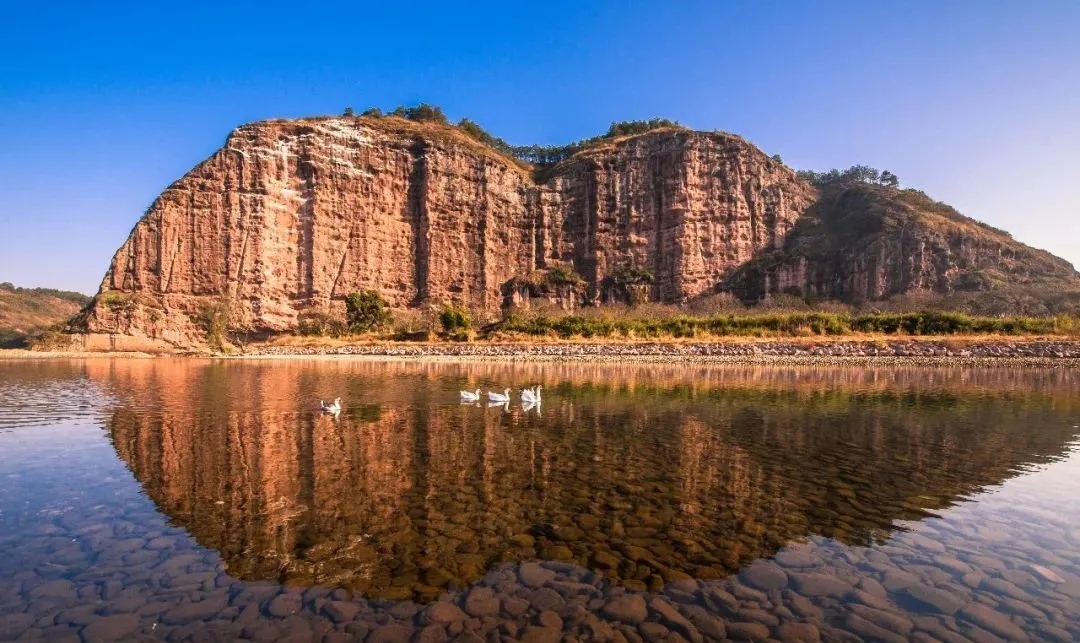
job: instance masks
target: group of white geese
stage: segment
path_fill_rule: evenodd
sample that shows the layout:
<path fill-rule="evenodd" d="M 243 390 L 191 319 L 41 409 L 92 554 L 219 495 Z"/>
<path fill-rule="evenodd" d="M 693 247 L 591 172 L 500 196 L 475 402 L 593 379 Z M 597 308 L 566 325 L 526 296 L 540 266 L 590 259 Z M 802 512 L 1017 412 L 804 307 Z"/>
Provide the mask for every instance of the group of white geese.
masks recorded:
<path fill-rule="evenodd" d="M 542 385 L 536 385 L 532 387 L 520 390 L 520 398 L 522 403 L 527 404 L 537 404 L 541 402 Z M 512 398 L 509 387 L 501 393 L 494 391 L 487 392 L 487 398 L 490 403 L 503 404 L 510 402 Z M 482 393 L 481 389 L 477 389 L 473 392 L 467 391 L 459 391 L 460 400 L 467 403 L 480 401 L 482 397 Z"/>
<path fill-rule="evenodd" d="M 532 387 L 519 390 L 522 404 L 530 408 L 537 406 L 541 403 L 541 385 L 536 385 Z M 493 405 L 505 405 L 510 403 L 512 399 L 510 388 L 506 388 L 502 393 L 490 390 L 487 394 L 487 400 Z M 342 411 L 341 398 L 337 397 L 331 403 L 320 399 L 320 407 L 323 412 L 336 417 Z M 459 391 L 461 403 L 474 403 L 482 400 L 482 391 L 477 388 L 474 392 L 466 391 Z"/>

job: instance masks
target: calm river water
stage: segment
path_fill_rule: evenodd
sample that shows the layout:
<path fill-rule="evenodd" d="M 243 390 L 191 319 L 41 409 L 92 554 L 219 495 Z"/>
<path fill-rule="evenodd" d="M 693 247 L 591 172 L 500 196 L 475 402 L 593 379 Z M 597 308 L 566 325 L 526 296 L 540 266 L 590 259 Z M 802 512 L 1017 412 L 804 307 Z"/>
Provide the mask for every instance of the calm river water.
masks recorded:
<path fill-rule="evenodd" d="M 345 360 L 302 361 L 114 360 L 0 362 L 0 640 L 341 641 L 665 641 L 742 640 L 827 641 L 1075 641 L 1080 631 L 1080 371 L 1055 370 L 454 363 Z M 520 387 L 544 385 L 540 406 L 461 404 L 459 389 Z M 319 413 L 317 400 L 341 396 L 344 410 L 336 417 Z"/>

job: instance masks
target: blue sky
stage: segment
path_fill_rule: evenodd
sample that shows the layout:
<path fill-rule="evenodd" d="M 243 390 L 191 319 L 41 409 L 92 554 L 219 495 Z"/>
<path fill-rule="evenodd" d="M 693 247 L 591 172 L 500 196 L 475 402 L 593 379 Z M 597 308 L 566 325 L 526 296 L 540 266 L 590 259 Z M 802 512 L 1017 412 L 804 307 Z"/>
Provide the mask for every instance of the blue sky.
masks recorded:
<path fill-rule="evenodd" d="M 624 2 L 327 3 L 192 1 L 166 9 L 155 3 L 7 3 L 0 24 L 0 282 L 95 291 L 112 255 L 158 192 L 216 149 L 237 124 L 263 118 L 338 113 L 347 105 L 357 108 L 426 102 L 440 105 L 454 120 L 466 115 L 512 143 L 559 143 L 594 135 L 616 120 L 665 116 L 699 129 L 719 129 L 741 134 L 795 168 L 824 169 L 862 163 L 894 171 L 903 182 L 1080 265 L 1080 37 L 1080 3 L 1072 0 L 1006 1 Z"/>

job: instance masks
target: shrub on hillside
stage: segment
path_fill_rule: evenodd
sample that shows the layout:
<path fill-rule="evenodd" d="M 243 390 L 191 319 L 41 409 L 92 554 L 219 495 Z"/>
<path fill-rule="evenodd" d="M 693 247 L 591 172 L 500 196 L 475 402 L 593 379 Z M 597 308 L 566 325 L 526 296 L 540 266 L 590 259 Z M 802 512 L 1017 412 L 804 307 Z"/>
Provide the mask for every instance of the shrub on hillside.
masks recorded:
<path fill-rule="evenodd" d="M 445 124 L 449 121 L 442 110 L 439 106 L 433 106 L 426 103 L 421 103 L 418 105 L 409 107 L 399 106 L 389 114 L 389 115 L 419 122 L 433 122 Z"/>
<path fill-rule="evenodd" d="M 865 165 L 854 165 L 844 170 L 833 169 L 827 172 L 818 172 L 810 170 L 805 170 L 797 172 L 798 177 L 818 186 L 825 186 L 852 183 L 862 183 L 880 185 L 888 187 L 898 188 L 900 184 L 899 178 L 893 173 L 887 170 L 881 171 Z"/>
<path fill-rule="evenodd" d="M 336 337 L 344 334 L 347 330 L 344 322 L 324 312 L 311 310 L 301 313 L 298 320 L 298 331 L 301 335 L 310 336 L 325 336 Z"/>
<path fill-rule="evenodd" d="M 444 307 L 439 317 L 440 322 L 444 335 L 451 339 L 459 340 L 468 339 L 472 324 L 471 317 L 466 309 L 451 304 Z"/>
<path fill-rule="evenodd" d="M 205 334 L 207 343 L 214 351 L 224 352 L 228 346 L 227 336 L 231 315 L 231 306 L 226 299 L 213 302 L 203 303 L 199 308 L 199 321 Z"/>
<path fill-rule="evenodd" d="M 376 290 L 366 290 L 365 291 L 349 293 L 346 298 L 346 318 L 348 329 L 352 332 L 368 332 L 390 322 L 392 318 L 388 304 Z"/>

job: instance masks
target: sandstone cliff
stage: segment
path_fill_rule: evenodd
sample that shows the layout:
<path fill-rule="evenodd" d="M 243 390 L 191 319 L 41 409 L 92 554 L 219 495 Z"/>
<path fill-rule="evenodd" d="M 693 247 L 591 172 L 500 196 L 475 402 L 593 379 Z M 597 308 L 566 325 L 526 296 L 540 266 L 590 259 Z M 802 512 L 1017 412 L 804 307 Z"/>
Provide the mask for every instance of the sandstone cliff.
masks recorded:
<path fill-rule="evenodd" d="M 359 289 L 376 288 L 395 308 L 453 301 L 484 310 L 498 310 L 508 280 L 554 265 L 571 265 L 593 290 L 616 270 L 638 268 L 653 274 L 652 299 L 681 302 L 706 291 L 754 254 L 777 245 L 814 198 L 814 190 L 798 180 L 793 172 L 736 136 L 671 128 L 611 141 L 578 154 L 548 171 L 545 183 L 537 184 L 528 169 L 448 126 L 389 118 L 341 118 L 257 122 L 236 129 L 223 148 L 164 191 L 115 255 L 87 322 L 90 332 L 129 334 L 183 345 L 201 342 L 200 316 L 205 307 L 226 300 L 236 322 L 254 330 L 289 331 L 304 310 L 333 310 L 334 302 Z"/>
<path fill-rule="evenodd" d="M 627 271 L 650 276 L 643 297 L 676 304 L 724 288 L 751 299 L 784 289 L 847 299 L 872 299 L 920 288 L 992 287 L 998 277 L 1010 281 L 1050 276 L 1063 283 L 1080 284 L 1071 266 L 957 215 L 950 219 L 900 200 L 901 191 L 858 190 L 824 196 L 786 167 L 737 136 L 667 127 L 636 135 L 603 139 L 541 172 L 482 143 L 453 126 L 388 117 L 337 117 L 252 123 L 234 130 L 222 148 L 160 194 L 117 252 L 85 321 L 91 336 L 130 339 L 168 346 L 202 344 L 208 324 L 225 309 L 232 325 L 257 332 L 289 332 L 309 310 L 340 316 L 347 293 L 374 288 L 397 309 L 452 302 L 495 314 L 533 274 L 558 267 L 571 268 L 582 280 L 580 298 L 599 300 L 619 293 L 609 285 Z M 947 230 L 921 225 L 930 215 L 951 225 Z M 994 270 L 1005 256 L 1014 266 L 999 275 Z M 912 211 L 906 224 L 893 221 L 898 210 Z"/>

